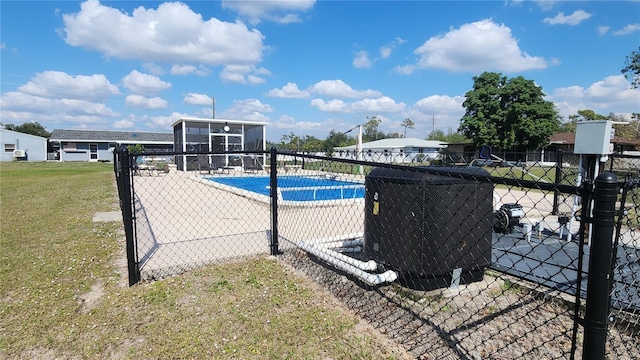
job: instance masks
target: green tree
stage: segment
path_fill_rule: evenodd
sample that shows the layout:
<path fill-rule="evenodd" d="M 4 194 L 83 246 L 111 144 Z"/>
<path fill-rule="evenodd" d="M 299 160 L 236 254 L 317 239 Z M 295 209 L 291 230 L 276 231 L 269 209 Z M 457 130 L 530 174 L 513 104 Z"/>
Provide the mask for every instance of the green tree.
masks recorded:
<path fill-rule="evenodd" d="M 436 129 L 428 135 L 427 140 L 433 140 L 445 142 L 450 143 L 465 143 L 471 141 L 465 137 L 462 133 L 458 132 L 454 132 L 449 128 L 447 135 L 441 129 Z"/>
<path fill-rule="evenodd" d="M 335 147 L 341 147 L 355 144 L 356 142 L 355 138 L 349 136 L 341 132 L 338 132 L 332 129 L 329 134 L 325 141 L 323 150 L 330 156 L 332 154 Z"/>
<path fill-rule="evenodd" d="M 492 72 L 484 72 L 479 76 L 473 77 L 474 82 L 473 89 L 465 93 L 466 99 L 463 105 L 466 109 L 458 130 L 474 142 L 475 146 L 489 145 L 503 151 L 523 151 L 540 149 L 546 145 L 550 136 L 557 130 L 559 123 L 556 111 L 552 102 L 544 100 L 544 94 L 541 87 L 537 86 L 534 81 L 525 79 L 521 76 L 509 79 L 501 74 Z"/>
<path fill-rule="evenodd" d="M 289 135 L 283 135 L 280 143 L 278 147 L 282 149 L 285 149 L 291 151 L 299 151 L 301 148 L 301 142 L 300 137 L 291 132 Z"/>
<path fill-rule="evenodd" d="M 587 109 L 582 110 L 578 110 L 576 114 L 569 116 L 569 122 L 561 123 L 558 129 L 559 132 L 576 132 L 577 126 L 577 121 L 605 120 L 609 117 L 599 114 L 595 113 L 593 110 Z"/>
<path fill-rule="evenodd" d="M 28 122 L 21 125 L 16 126 L 12 124 L 4 124 L 5 129 L 9 130 L 42 137 L 50 138 L 51 134 L 43 126 L 37 122 Z"/>
<path fill-rule="evenodd" d="M 625 67 L 622 68 L 621 72 L 631 83 L 633 88 L 640 88 L 640 46 L 637 51 L 632 51 L 630 55 L 625 57 Z"/>
<path fill-rule="evenodd" d="M 409 129 L 413 129 L 415 128 L 415 124 L 414 123 L 410 118 L 405 118 L 401 124 L 401 126 L 405 128 L 404 129 L 403 137 L 406 137 L 406 131 L 409 127 Z"/>
<path fill-rule="evenodd" d="M 145 149 L 143 145 L 139 144 L 134 144 L 136 145 L 128 145 L 127 148 L 129 154 L 134 154 L 136 155 L 145 153 Z"/>
<path fill-rule="evenodd" d="M 323 150 L 323 145 L 324 147 L 323 141 L 313 136 L 307 135 L 302 139 L 302 150 L 308 152 L 318 152 Z"/>
<path fill-rule="evenodd" d="M 384 133 L 378 130 L 378 127 L 382 121 L 375 116 L 371 117 L 372 118 L 367 117 L 368 121 L 363 125 L 363 142 L 368 142 L 377 140 L 385 138 L 386 136 Z"/>

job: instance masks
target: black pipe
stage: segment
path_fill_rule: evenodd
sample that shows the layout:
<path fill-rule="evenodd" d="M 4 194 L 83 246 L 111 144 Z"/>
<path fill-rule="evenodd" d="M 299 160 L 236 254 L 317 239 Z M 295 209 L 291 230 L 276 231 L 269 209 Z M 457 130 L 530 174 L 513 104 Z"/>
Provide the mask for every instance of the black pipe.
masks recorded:
<path fill-rule="evenodd" d="M 270 243 L 271 255 L 278 255 L 279 251 L 278 247 L 279 245 L 278 241 L 279 237 L 278 232 L 278 207 L 277 202 L 278 198 L 277 183 L 277 149 L 273 146 L 270 150 L 270 185 L 271 207 L 271 236 Z"/>
<path fill-rule="evenodd" d="M 133 213 L 132 206 L 133 206 L 131 192 L 130 163 L 131 157 L 128 153 L 128 149 L 123 149 L 120 158 L 121 158 L 120 171 L 121 169 L 120 178 L 122 185 L 121 206 L 122 210 L 124 227 L 126 239 L 126 247 L 128 270 L 129 286 L 132 286 L 140 281 L 140 273 L 136 257 L 136 253 L 133 226 Z"/>
<path fill-rule="evenodd" d="M 586 308 L 584 324 L 583 359 L 596 359 L 600 360 L 605 358 L 605 347 L 607 331 L 607 320 L 609 312 L 610 282 L 612 247 L 616 213 L 615 208 L 618 192 L 617 178 L 615 174 L 606 172 L 599 175 L 595 180 L 594 205 L 593 211 L 592 226 L 587 289 Z"/>

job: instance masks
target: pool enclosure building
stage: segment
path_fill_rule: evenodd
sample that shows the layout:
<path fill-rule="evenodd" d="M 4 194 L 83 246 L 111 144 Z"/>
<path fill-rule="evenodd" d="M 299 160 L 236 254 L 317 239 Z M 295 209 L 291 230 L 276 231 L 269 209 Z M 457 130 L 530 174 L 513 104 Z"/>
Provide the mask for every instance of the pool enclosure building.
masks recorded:
<path fill-rule="evenodd" d="M 195 118 L 182 118 L 173 123 L 174 147 L 176 151 L 190 153 L 240 151 L 264 151 L 266 147 L 266 122 L 260 122 L 240 120 Z M 185 171 L 197 169 L 197 155 L 190 155 L 176 156 L 175 161 L 178 169 Z M 242 169 L 242 154 L 224 154 L 222 157 L 223 167 Z"/>

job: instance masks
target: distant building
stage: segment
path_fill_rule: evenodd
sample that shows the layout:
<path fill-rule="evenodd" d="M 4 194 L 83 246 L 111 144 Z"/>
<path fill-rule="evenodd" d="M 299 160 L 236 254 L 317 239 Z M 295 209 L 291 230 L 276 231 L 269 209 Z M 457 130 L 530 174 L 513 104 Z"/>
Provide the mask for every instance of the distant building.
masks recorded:
<path fill-rule="evenodd" d="M 16 160 L 21 161 L 27 161 L 34 162 L 47 160 L 47 138 L 4 129 L 0 129 L 0 145 L 1 149 L 0 161 L 12 161 Z"/>
<path fill-rule="evenodd" d="M 426 140 L 415 138 L 388 138 L 362 144 L 362 160 L 366 161 L 390 163 L 404 163 L 428 161 L 440 158 L 440 150 L 447 148 L 447 144 L 440 141 Z M 357 145 L 334 148 L 333 157 L 349 159 L 357 159 Z"/>
<path fill-rule="evenodd" d="M 164 133 L 129 131 L 79 130 L 65 130 L 57 129 L 52 131 L 49 141 L 54 149 L 55 159 L 61 161 L 108 161 L 113 160 L 113 151 L 116 146 L 124 146 L 140 144 L 148 151 L 158 150 L 159 151 L 173 151 L 173 133 Z"/>
<path fill-rule="evenodd" d="M 174 145 L 177 152 L 209 152 L 244 151 L 264 151 L 266 147 L 266 122 L 261 122 L 240 120 L 201 118 L 182 118 L 172 124 Z M 179 170 L 189 170 L 189 164 L 195 164 L 196 155 L 185 155 L 174 158 Z M 222 167 L 242 167 L 242 161 L 238 154 L 229 154 L 224 156 Z"/>

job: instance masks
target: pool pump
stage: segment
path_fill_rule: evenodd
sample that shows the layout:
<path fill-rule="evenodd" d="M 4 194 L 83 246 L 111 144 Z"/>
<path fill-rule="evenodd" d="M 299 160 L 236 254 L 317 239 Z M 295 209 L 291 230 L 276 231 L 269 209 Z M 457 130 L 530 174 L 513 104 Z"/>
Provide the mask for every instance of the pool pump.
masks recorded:
<path fill-rule="evenodd" d="M 493 227 L 495 232 L 498 233 L 508 234 L 512 233 L 515 226 L 519 224 L 521 218 L 524 217 L 524 212 L 522 206 L 516 203 L 509 203 L 507 204 L 503 204 L 500 209 L 494 212 L 494 223 Z"/>

